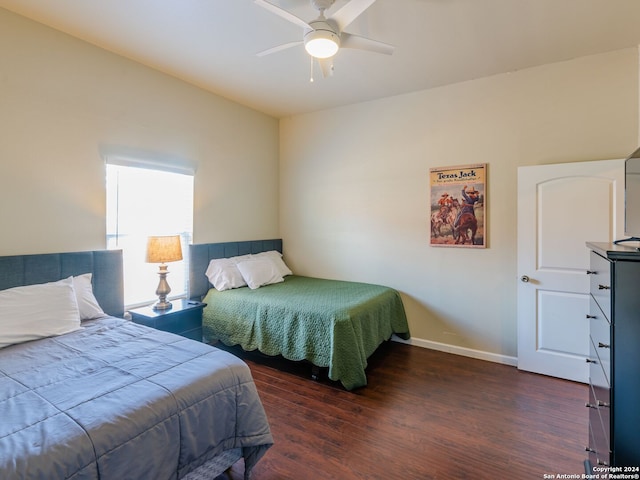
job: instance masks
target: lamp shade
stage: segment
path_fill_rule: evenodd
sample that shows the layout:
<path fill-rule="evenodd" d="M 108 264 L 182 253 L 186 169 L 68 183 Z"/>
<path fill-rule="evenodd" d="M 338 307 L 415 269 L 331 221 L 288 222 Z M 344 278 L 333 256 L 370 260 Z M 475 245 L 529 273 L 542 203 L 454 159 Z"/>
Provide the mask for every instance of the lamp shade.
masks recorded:
<path fill-rule="evenodd" d="M 148 238 L 147 245 L 146 263 L 165 263 L 179 261 L 183 259 L 181 247 L 180 236 L 178 235 L 174 235 L 172 236 L 152 236 Z"/>
<path fill-rule="evenodd" d="M 307 53 L 313 57 L 322 59 L 331 57 L 336 54 L 340 46 L 340 38 L 331 26 L 325 20 L 318 20 L 310 23 L 310 25 L 313 29 L 304 34 L 304 45 Z"/>

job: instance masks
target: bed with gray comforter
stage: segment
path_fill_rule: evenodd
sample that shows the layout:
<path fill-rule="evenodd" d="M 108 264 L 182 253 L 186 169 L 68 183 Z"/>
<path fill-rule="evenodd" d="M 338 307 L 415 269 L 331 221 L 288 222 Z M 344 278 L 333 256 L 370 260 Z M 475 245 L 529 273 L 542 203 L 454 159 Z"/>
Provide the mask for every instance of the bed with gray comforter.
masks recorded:
<path fill-rule="evenodd" d="M 245 478 L 249 478 L 252 469 L 273 442 L 266 416 L 250 372 L 246 364 L 232 355 L 208 345 L 110 316 L 81 323 L 83 328 L 70 333 L 23 343 L 0 349 L 0 479 L 55 479 L 166 480 L 183 478 L 199 466 L 231 451 L 241 452 L 245 463 Z M 24 272 L 8 275 L 6 257 L 0 257 L 0 290 L 12 285 L 33 283 Z M 70 274 L 63 265 L 56 274 L 33 277 L 45 281 L 82 272 L 74 270 Z M 97 271 L 97 283 L 107 280 Z M 99 301 L 103 293 L 98 290 L 95 295 Z"/>

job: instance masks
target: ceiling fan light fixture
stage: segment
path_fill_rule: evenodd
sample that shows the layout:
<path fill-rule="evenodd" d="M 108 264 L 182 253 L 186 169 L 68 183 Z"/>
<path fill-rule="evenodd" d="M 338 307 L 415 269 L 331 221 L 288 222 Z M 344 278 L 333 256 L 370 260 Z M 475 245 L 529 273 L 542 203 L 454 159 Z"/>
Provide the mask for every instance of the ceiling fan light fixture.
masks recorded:
<path fill-rule="evenodd" d="M 334 56 L 338 51 L 340 44 L 340 39 L 333 31 L 322 29 L 316 29 L 307 33 L 304 38 L 304 45 L 307 53 L 313 57 L 322 59 Z"/>

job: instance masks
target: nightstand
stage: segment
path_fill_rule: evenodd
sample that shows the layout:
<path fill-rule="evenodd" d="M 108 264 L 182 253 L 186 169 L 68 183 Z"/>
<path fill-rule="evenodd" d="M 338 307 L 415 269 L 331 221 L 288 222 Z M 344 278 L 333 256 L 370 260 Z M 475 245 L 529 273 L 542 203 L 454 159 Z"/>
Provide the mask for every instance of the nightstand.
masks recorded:
<path fill-rule="evenodd" d="M 133 322 L 169 332 L 178 334 L 191 339 L 202 341 L 202 318 L 203 308 L 207 305 L 204 303 L 182 299 L 172 301 L 173 307 L 168 310 L 158 311 L 154 310 L 151 306 L 133 309 L 129 311 Z"/>

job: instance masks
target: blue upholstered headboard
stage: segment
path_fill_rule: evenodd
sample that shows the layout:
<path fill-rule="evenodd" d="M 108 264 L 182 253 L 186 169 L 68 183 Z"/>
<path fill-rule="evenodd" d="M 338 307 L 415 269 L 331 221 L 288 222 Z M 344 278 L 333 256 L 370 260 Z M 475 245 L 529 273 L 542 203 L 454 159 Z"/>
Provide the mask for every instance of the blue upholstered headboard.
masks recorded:
<path fill-rule="evenodd" d="M 92 273 L 92 281 L 94 294 L 101 307 L 107 314 L 118 317 L 122 317 L 124 313 L 123 264 L 122 250 L 102 250 L 94 251 L 65 253 L 4 256 L 0 257 L 0 290 L 15 287 L 55 281 L 86 273 Z"/>
<path fill-rule="evenodd" d="M 200 300 L 205 296 L 211 286 L 205 274 L 205 272 L 211 259 L 224 258 L 248 254 L 255 254 L 266 251 L 276 250 L 282 253 L 282 239 L 266 240 L 246 241 L 189 245 L 189 281 L 188 298 Z"/>

